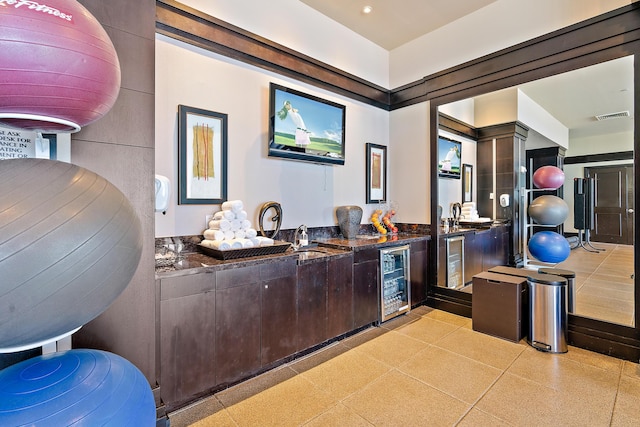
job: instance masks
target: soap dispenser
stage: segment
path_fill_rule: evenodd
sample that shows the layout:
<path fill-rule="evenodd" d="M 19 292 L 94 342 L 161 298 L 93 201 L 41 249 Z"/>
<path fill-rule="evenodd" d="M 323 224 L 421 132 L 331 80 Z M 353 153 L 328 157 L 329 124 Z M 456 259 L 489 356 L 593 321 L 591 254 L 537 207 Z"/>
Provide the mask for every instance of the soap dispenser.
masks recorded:
<path fill-rule="evenodd" d="M 296 230 L 294 236 L 294 247 L 297 248 L 304 246 L 307 246 L 309 243 L 305 225 L 300 225 Z"/>
<path fill-rule="evenodd" d="M 299 236 L 299 246 L 307 246 L 309 243 L 308 236 L 306 232 L 306 226 L 303 226 Z"/>

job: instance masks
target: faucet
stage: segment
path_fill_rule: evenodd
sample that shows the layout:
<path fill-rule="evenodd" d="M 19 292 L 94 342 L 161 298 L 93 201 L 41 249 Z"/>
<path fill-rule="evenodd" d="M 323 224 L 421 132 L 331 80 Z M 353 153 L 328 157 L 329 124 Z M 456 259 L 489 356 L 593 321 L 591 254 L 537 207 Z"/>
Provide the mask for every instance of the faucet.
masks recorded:
<path fill-rule="evenodd" d="M 459 220 L 461 215 L 462 209 L 462 207 L 460 203 L 457 202 L 452 204 L 451 211 L 452 217 L 454 221 L 454 225 L 453 223 L 454 230 L 457 230 L 459 226 Z"/>
<path fill-rule="evenodd" d="M 294 239 L 293 248 L 296 250 L 303 246 L 307 246 L 309 244 L 308 237 L 307 232 L 306 234 L 307 228 L 307 226 L 303 224 L 299 226 L 296 230 L 294 234 Z"/>

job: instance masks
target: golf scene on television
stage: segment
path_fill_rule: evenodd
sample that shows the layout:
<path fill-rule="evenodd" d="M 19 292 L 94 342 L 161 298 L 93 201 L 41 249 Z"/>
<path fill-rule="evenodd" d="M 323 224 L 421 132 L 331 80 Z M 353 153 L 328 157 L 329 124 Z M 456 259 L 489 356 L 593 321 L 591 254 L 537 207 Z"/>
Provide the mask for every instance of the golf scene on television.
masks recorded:
<path fill-rule="evenodd" d="M 307 153 L 312 153 L 324 156 L 339 158 L 344 158 L 344 107 L 318 98 L 312 97 L 284 88 L 275 87 L 272 93 L 273 110 L 276 116 L 272 118 L 274 127 L 273 144 L 276 146 L 297 148 Z"/>

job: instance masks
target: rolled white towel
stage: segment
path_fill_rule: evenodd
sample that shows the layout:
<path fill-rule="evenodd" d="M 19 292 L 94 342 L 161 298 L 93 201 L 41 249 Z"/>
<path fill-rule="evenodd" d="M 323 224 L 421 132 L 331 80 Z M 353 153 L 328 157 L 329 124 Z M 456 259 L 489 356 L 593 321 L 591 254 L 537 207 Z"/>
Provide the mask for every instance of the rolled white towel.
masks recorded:
<path fill-rule="evenodd" d="M 253 242 L 255 246 L 269 246 L 274 245 L 275 241 L 273 239 L 262 236 L 258 236 L 251 239 Z"/>
<path fill-rule="evenodd" d="M 244 207 L 243 206 L 243 202 L 240 200 L 233 200 L 229 201 L 223 202 L 221 206 L 222 210 L 228 210 L 232 211 L 237 214 L 237 213 L 242 211 Z"/>
<path fill-rule="evenodd" d="M 248 215 L 246 211 L 244 210 L 239 211 L 241 212 L 236 212 L 235 214 L 235 218 L 240 220 L 242 221 L 247 219 L 248 217 Z M 233 212 L 232 210 L 231 212 Z"/>
<path fill-rule="evenodd" d="M 230 239 L 232 240 L 225 241 L 231 245 L 231 249 L 241 249 L 243 248 L 243 244 L 242 240 L 244 239 Z"/>
<path fill-rule="evenodd" d="M 251 228 L 252 225 L 250 221 L 245 219 L 241 221 L 241 229 L 246 230 L 250 228 Z"/>
<path fill-rule="evenodd" d="M 249 228 L 245 230 L 245 237 L 249 239 L 251 239 L 257 237 L 257 231 L 253 228 Z"/>
<path fill-rule="evenodd" d="M 235 234 L 234 231 L 230 230 L 226 230 L 225 232 L 224 230 L 224 240 L 231 240 L 235 238 Z"/>
<path fill-rule="evenodd" d="M 219 250 L 227 250 L 231 249 L 231 245 L 229 241 L 221 240 L 210 240 L 206 239 L 201 242 L 201 246 L 202 245 L 209 248 Z"/>
<path fill-rule="evenodd" d="M 234 238 L 237 239 L 244 239 L 246 238 L 246 234 L 244 230 L 241 229 L 239 230 L 234 231 Z"/>
<path fill-rule="evenodd" d="M 219 211 L 215 213 L 214 214 L 212 219 L 214 220 L 218 220 L 225 219 L 229 221 L 235 219 L 235 214 L 234 212 L 229 210 L 224 210 L 226 211 Z"/>
<path fill-rule="evenodd" d="M 209 223 L 209 229 L 215 230 L 219 230 L 224 231 L 231 230 L 232 224 L 230 221 L 223 219 L 221 220 L 211 220 Z"/>
<path fill-rule="evenodd" d="M 217 241 L 224 240 L 225 236 L 223 231 L 220 230 L 216 230 L 208 229 L 204 231 L 203 235 L 205 239 L 209 240 L 213 240 Z"/>
<path fill-rule="evenodd" d="M 243 244 L 243 248 L 251 248 L 255 246 L 254 242 L 250 239 L 245 239 L 247 238 L 243 239 L 242 240 Z"/>
<path fill-rule="evenodd" d="M 242 227 L 242 221 L 238 220 L 239 219 L 235 219 L 231 221 L 230 222 L 230 230 L 235 231 L 233 232 L 240 230 Z"/>

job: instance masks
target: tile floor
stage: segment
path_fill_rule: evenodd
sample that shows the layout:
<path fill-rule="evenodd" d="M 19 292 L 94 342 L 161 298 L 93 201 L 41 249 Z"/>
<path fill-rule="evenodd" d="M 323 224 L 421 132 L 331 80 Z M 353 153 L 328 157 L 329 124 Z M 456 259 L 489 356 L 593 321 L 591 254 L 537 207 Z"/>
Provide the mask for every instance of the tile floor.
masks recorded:
<path fill-rule="evenodd" d="M 599 243 L 593 242 L 593 246 L 605 250 L 597 253 L 587 251 L 581 248 L 573 249 L 568 259 L 555 267 L 574 271 L 576 274 L 576 314 L 629 326 L 634 326 L 634 280 L 632 276 L 634 272 L 634 246 Z"/>
<path fill-rule="evenodd" d="M 523 341 L 515 343 L 473 331 L 471 319 L 420 306 L 408 314 L 367 330 L 236 386 L 223 391 L 168 416 L 172 427 L 191 426 L 438 426 L 640 426 L 640 365 L 572 347 L 564 355 L 538 352 Z"/>

